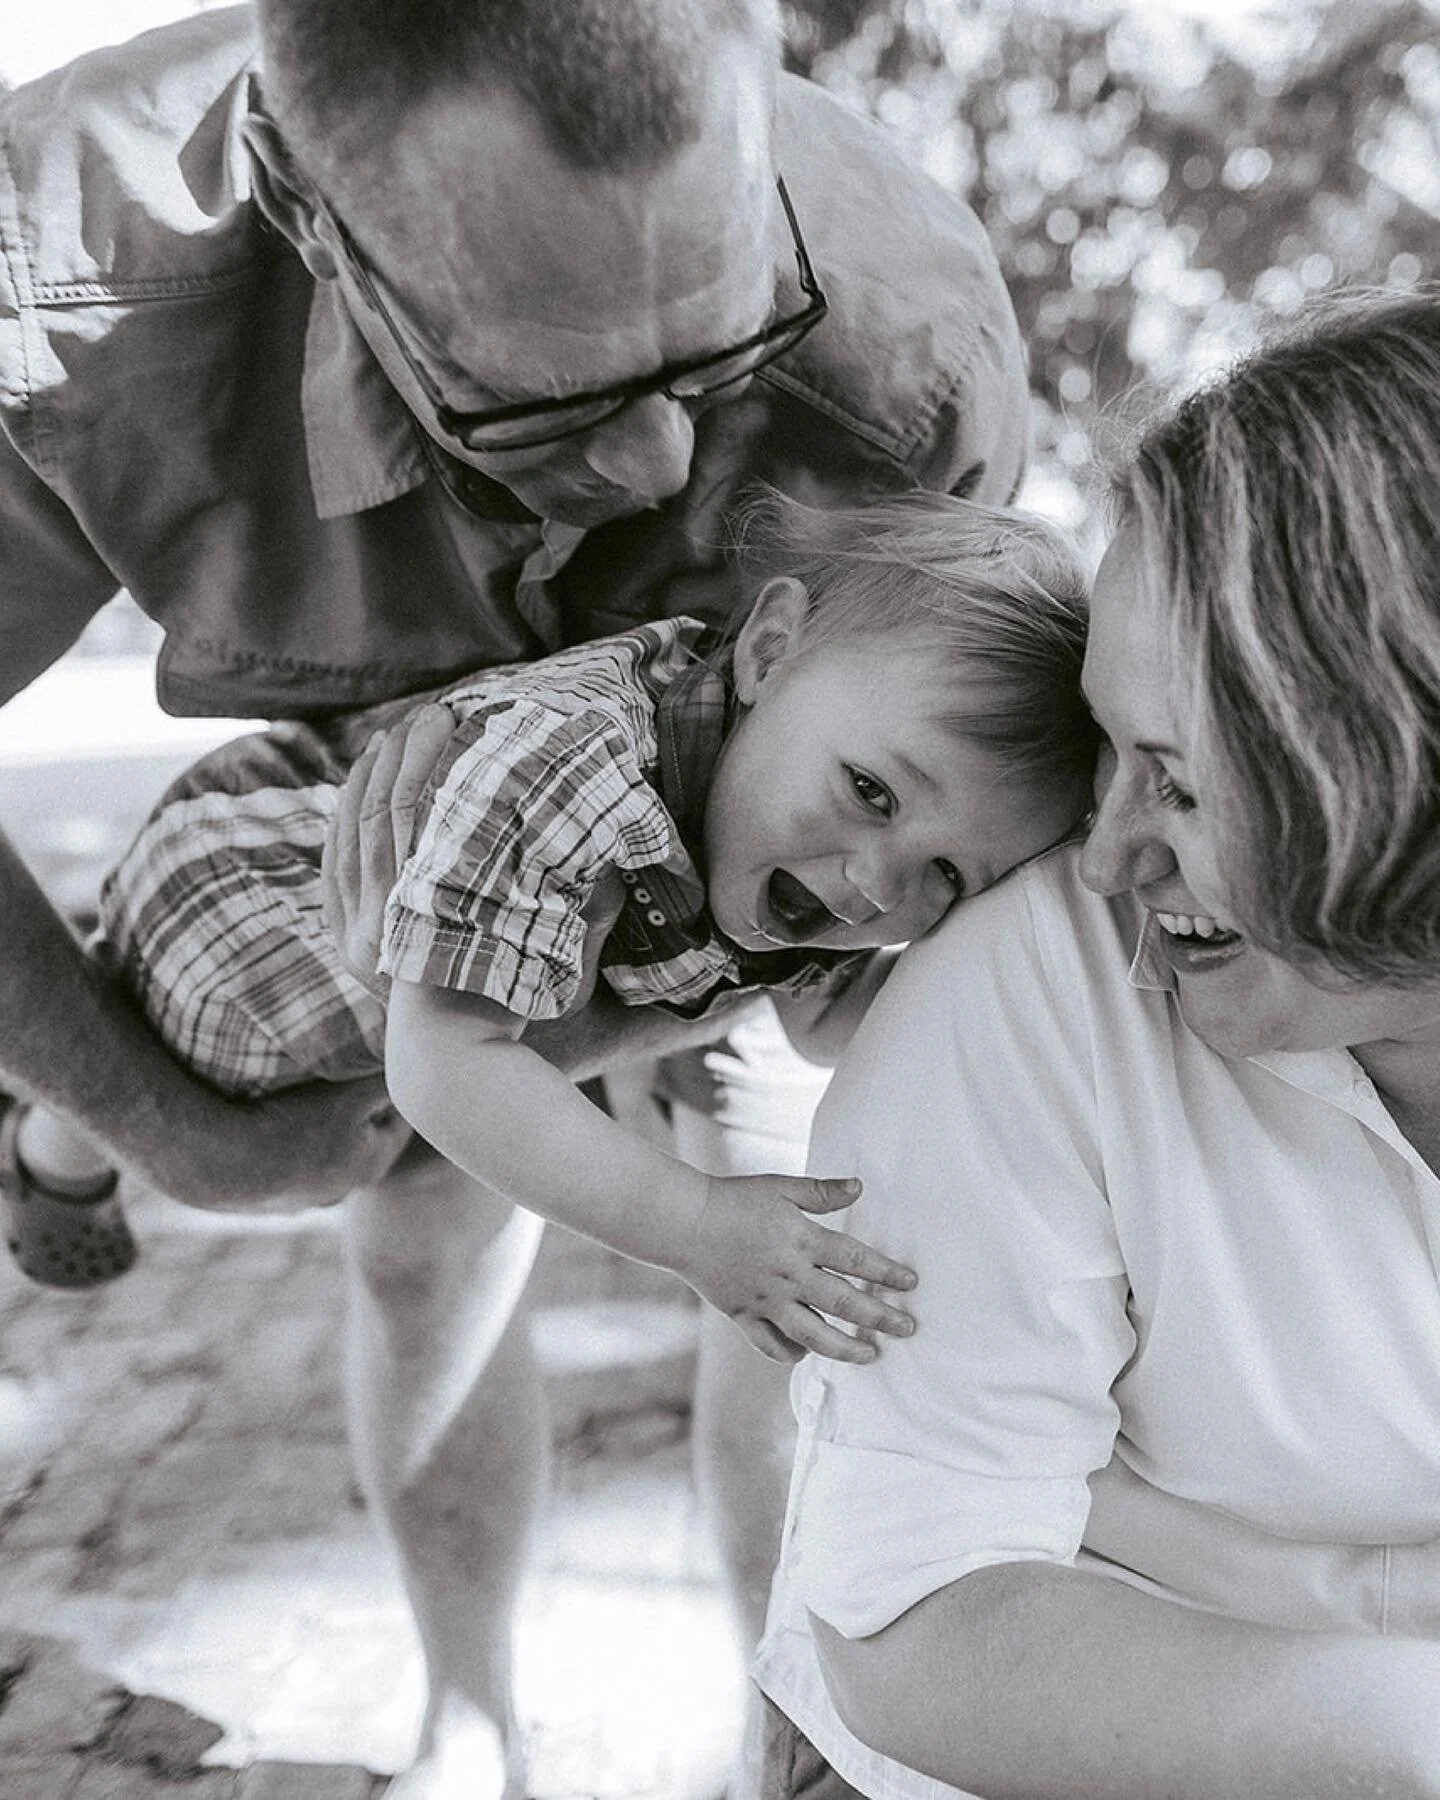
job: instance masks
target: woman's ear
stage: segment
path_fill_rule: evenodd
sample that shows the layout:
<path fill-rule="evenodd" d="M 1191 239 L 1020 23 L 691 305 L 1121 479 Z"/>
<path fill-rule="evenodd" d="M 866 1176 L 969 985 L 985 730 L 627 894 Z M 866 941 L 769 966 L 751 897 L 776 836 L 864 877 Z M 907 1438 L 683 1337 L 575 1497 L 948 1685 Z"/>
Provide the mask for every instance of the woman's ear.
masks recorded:
<path fill-rule="evenodd" d="M 809 608 L 809 594 L 801 582 L 789 576 L 773 578 L 763 585 L 736 639 L 733 662 L 735 691 L 742 704 L 751 705 L 764 682 L 797 648 Z"/>
<path fill-rule="evenodd" d="M 252 159 L 252 192 L 257 205 L 270 224 L 294 246 L 311 275 L 319 281 L 335 280 L 339 272 L 335 256 L 316 231 L 316 207 L 296 174 L 287 149 L 275 123 L 264 114 L 252 111 L 243 122 L 242 129 Z"/>

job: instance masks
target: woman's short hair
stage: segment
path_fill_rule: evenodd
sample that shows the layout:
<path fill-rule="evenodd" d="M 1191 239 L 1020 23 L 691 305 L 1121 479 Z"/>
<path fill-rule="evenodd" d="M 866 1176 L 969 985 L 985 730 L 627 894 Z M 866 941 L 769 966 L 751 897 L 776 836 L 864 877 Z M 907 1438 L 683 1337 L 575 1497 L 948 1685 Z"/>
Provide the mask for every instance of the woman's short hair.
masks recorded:
<path fill-rule="evenodd" d="M 1119 484 L 1122 510 L 1139 529 L 1151 575 L 1173 617 L 1179 677 L 1198 729 L 1197 748 L 1232 845 L 1225 872 L 1238 922 L 1261 944 L 1298 963 L 1362 980 L 1401 981 L 1440 976 L 1440 296 L 1351 293 L 1327 301 L 1150 429 Z"/>
<path fill-rule="evenodd" d="M 907 642 L 931 651 L 955 677 L 956 703 L 947 723 L 960 735 L 985 745 L 1004 768 L 1027 777 L 1077 783 L 1089 781 L 1099 738 L 1079 688 L 1088 616 L 1088 580 L 1075 548 L 1060 530 L 1039 517 L 934 494 L 906 493 L 852 508 L 816 509 L 769 490 L 752 499 L 739 522 L 738 561 L 745 601 L 742 618 L 765 582 L 780 575 L 797 579 L 807 592 L 808 609 L 799 650 L 827 642 L 873 642 L 890 649 Z"/>

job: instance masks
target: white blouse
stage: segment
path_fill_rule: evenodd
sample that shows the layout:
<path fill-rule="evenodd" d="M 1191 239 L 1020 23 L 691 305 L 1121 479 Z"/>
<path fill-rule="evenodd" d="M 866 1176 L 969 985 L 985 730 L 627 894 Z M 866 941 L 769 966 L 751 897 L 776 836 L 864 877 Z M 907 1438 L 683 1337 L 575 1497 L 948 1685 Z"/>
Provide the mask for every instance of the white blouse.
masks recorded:
<path fill-rule="evenodd" d="M 800 1435 L 781 1565 L 756 1678 L 848 1781 L 880 1800 L 935 1800 L 958 1792 L 871 1753 L 841 1726 L 820 1680 L 806 1608 L 851 1638 L 876 1632 L 924 1597 L 985 1565 L 1029 1559 L 1073 1563 L 1185 1603 L 1280 1626 L 1440 1634 L 1440 1182 L 1400 1132 L 1359 1065 L 1345 1050 L 1222 1058 L 1182 1026 L 1163 967 L 1142 944 L 1127 980 L 1138 910 L 1088 893 L 1066 846 L 958 908 L 942 928 L 906 953 L 844 1061 L 817 1118 L 810 1171 L 865 1181 L 845 1228 L 917 1268 L 916 1333 L 863 1368 L 808 1357 L 794 1379 Z"/>

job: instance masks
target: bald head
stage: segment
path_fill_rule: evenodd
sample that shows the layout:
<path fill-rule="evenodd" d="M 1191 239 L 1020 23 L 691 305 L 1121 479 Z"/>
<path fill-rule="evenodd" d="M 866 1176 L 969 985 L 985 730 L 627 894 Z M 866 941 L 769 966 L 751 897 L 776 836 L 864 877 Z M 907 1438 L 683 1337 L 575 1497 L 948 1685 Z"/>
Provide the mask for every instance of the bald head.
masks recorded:
<path fill-rule="evenodd" d="M 351 187 L 415 105 L 444 95 L 460 100 L 498 90 L 526 105 L 557 156 L 577 170 L 633 174 L 661 166 L 701 137 L 715 52 L 721 40 L 740 38 L 777 68 L 779 36 L 775 0 L 402 0 L 259 0 L 266 101 L 300 163 L 329 186 Z"/>

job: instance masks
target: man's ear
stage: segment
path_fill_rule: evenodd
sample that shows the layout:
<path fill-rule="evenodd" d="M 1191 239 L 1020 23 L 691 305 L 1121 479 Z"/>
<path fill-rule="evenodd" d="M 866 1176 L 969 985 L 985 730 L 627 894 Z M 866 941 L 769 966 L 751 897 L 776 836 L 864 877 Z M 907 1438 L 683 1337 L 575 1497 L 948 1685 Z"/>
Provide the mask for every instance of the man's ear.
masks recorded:
<path fill-rule="evenodd" d="M 271 225 L 294 246 L 311 275 L 322 282 L 335 279 L 339 271 L 334 254 L 316 231 L 316 209 L 302 180 L 297 177 L 291 158 L 277 127 L 266 115 L 252 111 L 243 122 L 242 130 L 252 157 L 252 191 L 257 205 Z"/>
<path fill-rule="evenodd" d="M 743 705 L 752 705 L 764 681 L 797 649 L 809 607 L 809 596 L 803 584 L 794 577 L 775 577 L 763 585 L 736 640 L 733 663 L 736 694 Z"/>

